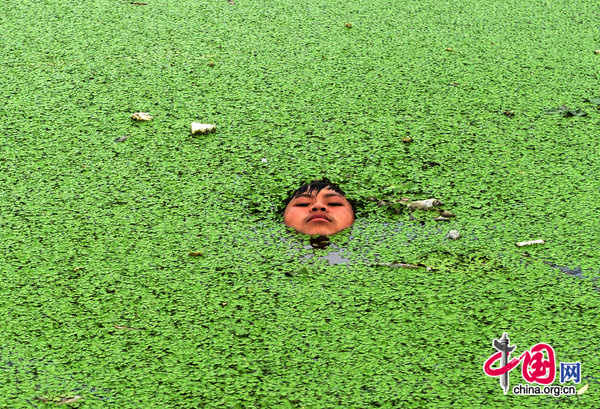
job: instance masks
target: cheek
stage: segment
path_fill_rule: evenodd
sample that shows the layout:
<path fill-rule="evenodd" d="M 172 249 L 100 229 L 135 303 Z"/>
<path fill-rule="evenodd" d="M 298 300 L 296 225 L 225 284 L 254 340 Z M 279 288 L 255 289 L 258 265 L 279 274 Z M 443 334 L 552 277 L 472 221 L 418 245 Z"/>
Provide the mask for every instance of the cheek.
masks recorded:
<path fill-rule="evenodd" d="M 354 221 L 354 217 L 353 212 L 349 209 L 343 209 L 338 216 L 341 223 L 345 225 L 351 225 Z"/>
<path fill-rule="evenodd" d="M 285 211 L 284 216 L 284 223 L 287 225 L 291 225 L 297 223 L 298 223 L 302 220 L 303 216 L 303 214 L 300 208 L 292 208 Z"/>

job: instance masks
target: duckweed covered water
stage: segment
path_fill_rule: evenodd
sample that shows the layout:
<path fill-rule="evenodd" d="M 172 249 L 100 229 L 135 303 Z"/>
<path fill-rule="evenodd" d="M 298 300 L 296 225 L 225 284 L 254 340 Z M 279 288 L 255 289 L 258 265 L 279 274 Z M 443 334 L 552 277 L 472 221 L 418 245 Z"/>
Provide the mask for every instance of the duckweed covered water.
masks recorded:
<path fill-rule="evenodd" d="M 593 272 L 597 270 L 600 153 L 597 141 L 600 112 L 593 102 L 598 95 L 598 8 L 591 2 L 574 1 L 350 2 L 145 1 L 146 5 L 110 1 L 76 2 L 13 0 L 0 4 L 0 255 L 0 407 L 41 407 L 80 394 L 72 407 L 210 407 L 368 408 L 373 407 L 483 407 L 548 408 L 557 406 L 598 407 L 600 357 L 596 343 L 600 300 Z M 490 343 L 507 331 L 518 353 L 541 341 L 555 348 L 557 362 L 582 362 L 582 383 L 590 388 L 581 396 L 505 396 L 497 379 L 483 375 L 483 362 L 495 352 Z M 327 176 L 362 205 L 356 226 L 331 238 L 332 247 L 314 248 L 308 238 L 290 235 L 277 214 L 277 205 L 302 182 Z M 416 200 L 438 197 L 457 217 L 448 222 L 434 222 L 432 212 L 397 213 L 366 199 L 370 197 Z M 190 137 L 190 122 L 217 124 L 216 134 Z M 425 265 L 433 270 L 374 267 L 376 261 Z M 132 122 L 129 115 L 142 111 L 155 117 L 148 123 Z M 544 238 L 546 244 L 517 248 L 515 242 Z M 585 116 L 546 113 L 563 105 Z M 588 277 L 575 277 L 552 265 L 590 273 Z M 449 229 L 458 229 L 464 237 L 453 242 L 445 237 Z M 332 249 L 348 263 L 332 262 Z M 524 381 L 513 370 L 510 385 Z"/>

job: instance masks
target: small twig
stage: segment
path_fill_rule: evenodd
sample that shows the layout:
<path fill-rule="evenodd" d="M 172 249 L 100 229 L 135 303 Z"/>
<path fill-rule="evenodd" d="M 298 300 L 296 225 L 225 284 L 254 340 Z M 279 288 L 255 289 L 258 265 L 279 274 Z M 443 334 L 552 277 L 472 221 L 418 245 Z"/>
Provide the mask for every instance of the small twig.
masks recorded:
<path fill-rule="evenodd" d="M 520 247 L 525 246 L 537 244 L 545 244 L 545 240 L 541 239 L 539 239 L 537 240 L 528 241 L 520 242 L 516 243 L 516 246 Z"/>
<path fill-rule="evenodd" d="M 128 327 L 127 326 L 113 325 L 113 327 L 117 329 L 128 330 L 137 330 L 136 328 Z"/>

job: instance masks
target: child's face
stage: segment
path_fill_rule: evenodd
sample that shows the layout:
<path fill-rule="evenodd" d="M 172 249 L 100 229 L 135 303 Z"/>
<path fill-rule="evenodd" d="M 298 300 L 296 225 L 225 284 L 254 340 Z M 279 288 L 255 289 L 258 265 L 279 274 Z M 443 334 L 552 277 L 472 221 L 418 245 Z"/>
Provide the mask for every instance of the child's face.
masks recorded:
<path fill-rule="evenodd" d="M 354 221 L 354 215 L 352 207 L 346 198 L 342 195 L 328 188 L 325 188 L 316 194 L 313 191 L 311 194 L 305 193 L 294 199 L 288 204 L 284 212 L 284 222 L 286 226 L 291 227 L 301 233 L 313 235 L 331 235 L 350 227 Z"/>

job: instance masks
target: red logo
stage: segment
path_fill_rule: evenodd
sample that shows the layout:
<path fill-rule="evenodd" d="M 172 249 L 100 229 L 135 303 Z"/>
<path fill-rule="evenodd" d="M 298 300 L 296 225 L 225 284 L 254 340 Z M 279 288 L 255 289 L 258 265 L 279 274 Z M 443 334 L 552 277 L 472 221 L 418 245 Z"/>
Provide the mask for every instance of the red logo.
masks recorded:
<path fill-rule="evenodd" d="M 498 377 L 510 372 L 521 362 L 523 363 L 522 368 L 522 375 L 525 380 L 530 383 L 537 383 L 543 385 L 549 385 L 554 382 L 556 374 L 556 366 L 554 350 L 550 345 L 543 343 L 538 343 L 529 350 L 522 353 L 518 358 L 514 358 L 506 363 L 506 365 L 496 368 L 491 368 L 494 363 L 501 360 L 503 352 L 499 351 L 486 360 L 483 369 L 485 374 L 492 377 Z M 510 351 L 506 351 L 507 358 L 510 358 Z M 546 357 L 543 355 L 545 350 Z"/>

